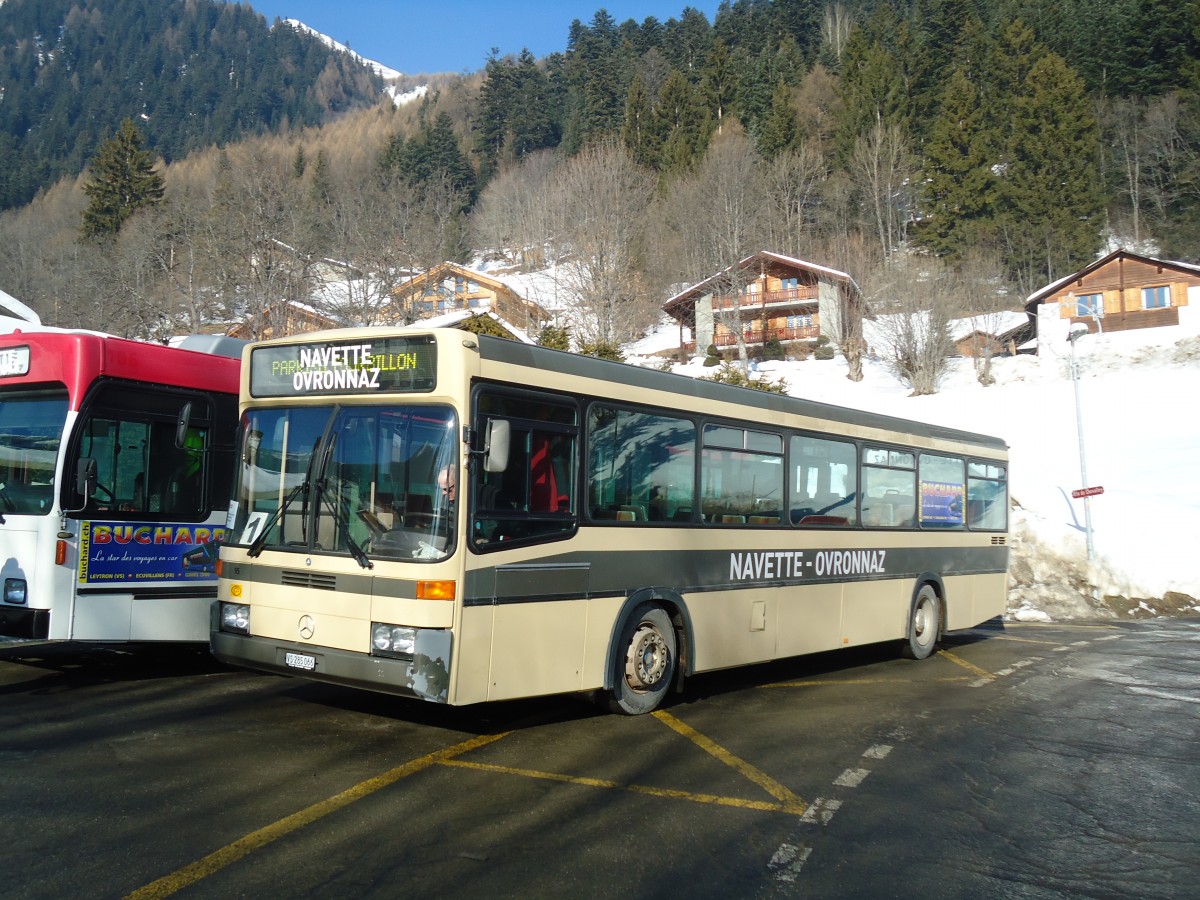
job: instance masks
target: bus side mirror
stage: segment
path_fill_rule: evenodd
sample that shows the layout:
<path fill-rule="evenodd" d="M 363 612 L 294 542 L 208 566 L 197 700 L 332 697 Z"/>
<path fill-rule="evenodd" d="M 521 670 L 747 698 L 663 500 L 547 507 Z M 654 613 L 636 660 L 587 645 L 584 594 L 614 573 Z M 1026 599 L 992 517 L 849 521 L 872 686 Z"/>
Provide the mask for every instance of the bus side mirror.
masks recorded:
<path fill-rule="evenodd" d="M 175 445 L 177 449 L 185 449 L 187 435 L 190 425 L 190 421 L 192 413 L 192 401 L 188 400 L 181 408 L 177 422 L 175 437 Z"/>
<path fill-rule="evenodd" d="M 95 458 L 87 457 L 81 457 L 78 462 L 76 477 L 76 491 L 82 496 L 84 507 L 95 491 L 97 486 L 98 470 Z"/>
<path fill-rule="evenodd" d="M 500 419 L 492 419 L 488 421 L 485 439 L 484 456 L 484 471 L 497 473 L 506 471 L 508 464 L 510 437 L 510 424 L 508 420 Z"/>

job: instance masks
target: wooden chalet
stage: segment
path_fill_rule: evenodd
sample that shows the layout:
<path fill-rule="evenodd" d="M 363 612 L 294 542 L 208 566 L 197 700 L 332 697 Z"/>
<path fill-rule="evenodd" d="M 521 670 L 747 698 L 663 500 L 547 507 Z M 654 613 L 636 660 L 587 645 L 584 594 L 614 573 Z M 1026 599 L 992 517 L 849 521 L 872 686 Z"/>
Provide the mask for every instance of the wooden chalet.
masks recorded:
<path fill-rule="evenodd" d="M 502 281 L 452 262 L 445 262 L 413 277 L 394 291 L 396 317 L 403 321 L 411 322 L 460 311 L 479 313 L 490 311 L 507 321 L 515 324 L 527 333 L 535 333 L 552 318 L 543 308 L 521 296 Z"/>
<path fill-rule="evenodd" d="M 402 327 L 403 330 L 421 330 L 433 328 L 451 328 L 474 333 L 489 334 L 522 343 L 533 345 L 537 342 L 520 328 L 490 310 L 475 312 L 468 310 L 460 310 L 417 321 Z"/>
<path fill-rule="evenodd" d="M 950 334 L 956 355 L 963 357 L 974 357 L 1016 355 L 1020 346 L 1033 337 L 1034 331 L 1032 322 L 1027 312 L 1006 311 L 969 317 L 950 322 Z"/>
<path fill-rule="evenodd" d="M 815 344 L 822 335 L 835 339 L 842 330 L 843 316 L 863 317 L 866 308 L 859 287 L 847 273 L 767 251 L 760 251 L 715 275 L 676 294 L 664 303 L 664 311 L 679 323 L 681 349 L 688 354 L 705 351 L 712 344 L 721 352 L 737 346 L 736 328 L 740 328 L 747 346 L 754 350 L 773 340 L 784 346 L 800 343 Z M 691 330 L 691 340 L 685 340 L 684 328 Z"/>
<path fill-rule="evenodd" d="M 1065 340 L 1073 325 L 1083 324 L 1092 332 L 1108 332 L 1155 327 L 1169 327 L 1187 324 L 1188 317 L 1199 318 L 1188 298 L 1193 290 L 1200 291 L 1200 266 L 1157 259 L 1118 249 L 1077 272 L 1032 294 L 1026 301 L 1026 309 L 1037 322 L 1038 341 Z"/>
<path fill-rule="evenodd" d="M 226 331 L 226 335 L 244 340 L 262 340 L 343 327 L 344 323 L 321 313 L 313 308 L 293 301 L 280 300 L 261 315 L 233 325 Z"/>

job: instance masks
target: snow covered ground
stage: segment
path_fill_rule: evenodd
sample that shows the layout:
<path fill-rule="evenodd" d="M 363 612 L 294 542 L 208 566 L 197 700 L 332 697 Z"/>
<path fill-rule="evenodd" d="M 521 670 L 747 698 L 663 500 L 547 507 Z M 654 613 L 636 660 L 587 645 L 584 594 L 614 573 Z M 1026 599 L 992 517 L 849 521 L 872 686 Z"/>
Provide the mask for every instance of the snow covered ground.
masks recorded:
<path fill-rule="evenodd" d="M 1195 412 L 1200 390 L 1200 336 L 1180 334 L 1179 329 L 1163 328 L 1087 336 L 1076 342 L 1080 366 L 1079 390 L 1089 486 L 1102 486 L 1105 493 L 1090 499 L 1096 560 L 1087 564 L 1083 502 L 1070 496 L 1081 484 L 1080 454 L 1069 344 L 1032 354 L 993 360 L 994 386 L 978 384 L 971 359 L 954 359 L 937 395 L 915 397 L 877 361 L 867 360 L 862 383 L 847 381 L 845 360 L 761 363 L 757 371 L 772 379 L 785 378 L 792 395 L 1000 436 L 1010 444 L 1010 489 L 1013 500 L 1010 617 L 1026 620 L 1152 615 L 1168 611 L 1200 613 L 1200 473 L 1200 418 Z M 678 342 L 678 330 L 672 326 L 630 348 L 631 362 L 657 365 L 661 360 L 648 355 Z M 712 374 L 698 359 L 674 371 L 699 377 Z"/>

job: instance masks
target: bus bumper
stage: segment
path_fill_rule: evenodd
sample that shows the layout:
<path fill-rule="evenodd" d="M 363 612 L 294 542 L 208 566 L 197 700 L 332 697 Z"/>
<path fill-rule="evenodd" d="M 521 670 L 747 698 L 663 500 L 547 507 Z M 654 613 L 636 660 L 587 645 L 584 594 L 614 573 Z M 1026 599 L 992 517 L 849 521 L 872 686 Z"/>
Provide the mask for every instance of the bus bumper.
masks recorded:
<path fill-rule="evenodd" d="M 0 636 L 17 638 L 40 639 L 47 639 L 49 634 L 50 609 L 41 609 L 19 608 L 7 606 L 0 606 Z"/>
<path fill-rule="evenodd" d="M 448 702 L 450 643 L 450 632 L 430 629 L 418 632 L 417 651 L 412 659 L 375 657 L 362 653 L 218 631 L 214 628 L 210 634 L 210 648 L 213 655 L 223 663 L 275 674 L 297 676 L 319 681 L 441 703 Z M 289 659 L 313 660 L 311 669 L 288 664 Z"/>

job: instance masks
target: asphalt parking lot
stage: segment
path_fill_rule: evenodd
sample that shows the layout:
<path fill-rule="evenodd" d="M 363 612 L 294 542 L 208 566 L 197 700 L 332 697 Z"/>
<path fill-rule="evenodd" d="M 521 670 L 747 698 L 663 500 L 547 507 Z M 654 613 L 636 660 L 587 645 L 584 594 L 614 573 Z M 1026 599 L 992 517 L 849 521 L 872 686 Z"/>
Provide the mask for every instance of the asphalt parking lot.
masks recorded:
<path fill-rule="evenodd" d="M 701 676 L 656 714 L 633 718 L 608 715 L 575 696 L 455 709 L 223 668 L 199 648 L 132 652 L 125 648 L 0 643 L 0 799 L 9 828 L 0 855 L 6 897 L 455 896 L 510 897 L 817 896 L 1181 897 L 1200 893 L 1200 620 L 1176 619 L 1111 625 L 998 625 L 950 635 L 931 659 L 912 663 L 883 645 Z"/>

